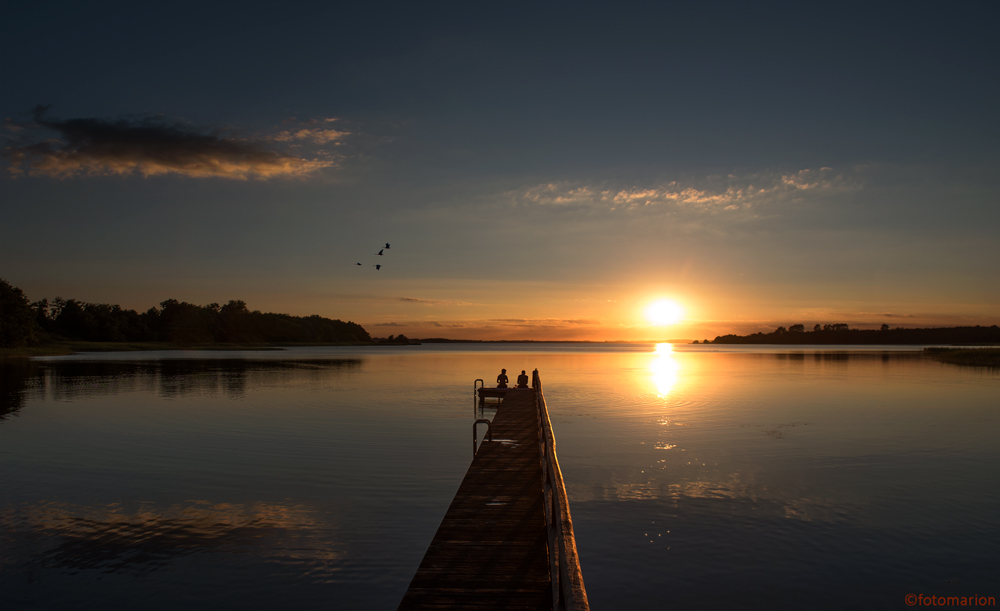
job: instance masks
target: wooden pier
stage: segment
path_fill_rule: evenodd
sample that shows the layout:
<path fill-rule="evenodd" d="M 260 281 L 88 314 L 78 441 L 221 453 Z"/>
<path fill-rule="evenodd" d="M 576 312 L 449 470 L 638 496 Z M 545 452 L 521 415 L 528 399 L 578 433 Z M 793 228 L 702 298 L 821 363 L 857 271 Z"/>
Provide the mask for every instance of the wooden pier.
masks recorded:
<path fill-rule="evenodd" d="M 548 609 L 586 611 L 589 607 L 578 560 L 566 494 L 555 453 L 555 444 L 537 370 L 533 372 L 533 389 L 508 389 L 489 427 L 491 435 L 480 446 L 398 609 L 402 610 L 431 609 Z"/>

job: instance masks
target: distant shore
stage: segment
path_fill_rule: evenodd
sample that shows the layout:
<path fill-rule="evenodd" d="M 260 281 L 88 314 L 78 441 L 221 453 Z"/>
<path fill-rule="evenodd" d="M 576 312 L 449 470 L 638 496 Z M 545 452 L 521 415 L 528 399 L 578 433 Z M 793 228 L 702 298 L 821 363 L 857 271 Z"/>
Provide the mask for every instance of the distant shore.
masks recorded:
<path fill-rule="evenodd" d="M 997 325 L 929 328 L 890 328 L 884 324 L 882 329 L 850 329 L 847 324 L 817 325 L 810 331 L 799 324 L 787 328 L 781 327 L 770 333 L 758 333 L 742 336 L 729 334 L 701 342 L 714 345 L 727 344 L 846 345 L 898 345 L 995 346 L 1000 345 L 1000 329 Z"/>
<path fill-rule="evenodd" d="M 373 347 L 448 343 L 467 344 L 594 344 L 602 345 L 613 344 L 625 344 L 690 343 L 690 340 L 593 341 L 589 340 L 482 340 L 431 338 L 409 340 L 408 343 L 399 343 L 385 340 L 368 342 L 296 342 L 247 344 L 225 343 L 213 343 L 184 345 L 165 342 L 125 342 L 61 341 L 26 347 L 0 349 L 0 358 L 21 358 L 45 356 L 64 356 L 79 353 L 102 352 L 171 351 L 204 351 L 215 350 L 238 351 L 280 351 L 287 347 L 320 346 L 340 346 Z"/>
<path fill-rule="evenodd" d="M 106 342 L 62 341 L 37 346 L 0 349 L 0 358 L 25 358 L 45 356 L 63 356 L 81 353 L 158 351 L 281 351 L 287 348 L 298 347 L 348 346 L 369 347 L 431 344 L 442 343 L 473 344 L 625 344 L 690 343 L 689 340 L 594 341 L 584 340 L 475 340 L 431 338 L 422 340 L 411 340 L 410 344 L 392 343 L 384 341 L 363 342 L 255 344 L 215 343 L 211 344 L 181 345 L 163 342 Z M 922 354 L 940 361 L 953 364 L 989 367 L 1000 367 L 1000 347 L 994 346 L 953 345 L 922 348 Z M 739 342 L 743 345 L 775 346 L 775 342 L 762 342 L 758 344 Z M 891 344 L 885 346 L 913 346 L 905 343 Z M 817 346 L 834 346 L 844 344 L 811 344 Z M 801 344 L 783 344 L 791 348 Z M 698 345 L 710 346 L 715 345 L 710 342 Z"/>
<path fill-rule="evenodd" d="M 183 345 L 164 342 L 102 342 L 66 341 L 27 347 L 0 349 L 0 358 L 5 357 L 11 358 L 45 356 L 62 356 L 85 352 L 125 352 L 148 351 L 204 351 L 215 350 L 238 351 L 282 351 L 285 347 L 302 346 L 376 346 L 384 344 L 366 342 L 318 343 L 284 343 L 279 345 L 265 344 L 236 344 L 222 343 Z"/>

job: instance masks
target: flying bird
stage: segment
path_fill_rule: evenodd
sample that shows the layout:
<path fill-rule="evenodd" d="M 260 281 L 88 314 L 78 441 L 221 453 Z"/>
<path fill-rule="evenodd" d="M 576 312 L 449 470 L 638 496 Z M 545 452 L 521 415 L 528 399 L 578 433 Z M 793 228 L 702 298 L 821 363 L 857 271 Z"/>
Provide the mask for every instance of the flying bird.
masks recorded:
<path fill-rule="evenodd" d="M 379 253 L 376 254 L 380 256 L 384 255 L 383 254 L 383 250 L 385 249 L 380 249 Z"/>
<path fill-rule="evenodd" d="M 359 262 L 355 264 L 358 266 L 360 266 L 363 265 Z"/>
<path fill-rule="evenodd" d="M 388 243 L 385 244 L 385 249 L 390 249 L 390 244 Z"/>
<path fill-rule="evenodd" d="M 375 265 L 373 266 L 375 266 L 377 271 L 379 271 L 381 267 L 381 265 L 377 264 Z"/>

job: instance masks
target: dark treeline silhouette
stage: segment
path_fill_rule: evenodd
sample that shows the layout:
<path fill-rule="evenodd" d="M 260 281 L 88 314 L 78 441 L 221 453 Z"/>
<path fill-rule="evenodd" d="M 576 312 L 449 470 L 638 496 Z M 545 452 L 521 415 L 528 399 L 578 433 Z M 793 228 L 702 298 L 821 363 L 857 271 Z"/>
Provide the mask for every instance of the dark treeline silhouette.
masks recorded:
<path fill-rule="evenodd" d="M 58 297 L 51 303 L 46 299 L 31 304 L 38 328 L 50 334 L 72 340 L 93 341 L 113 341 L 152 342 L 159 341 L 161 311 L 155 308 L 141 314 L 133 310 L 123 310 L 120 306 L 116 305 L 81 302 L 73 299 L 65 300 Z"/>
<path fill-rule="evenodd" d="M 813 331 L 804 331 L 804 325 L 793 325 L 787 328 L 781 327 L 770 333 L 758 333 L 742 336 L 732 334 L 717 337 L 710 342 L 706 339 L 704 343 L 723 344 L 855 344 L 860 345 L 883 344 L 908 344 L 915 345 L 938 344 L 1000 344 L 1000 329 L 997 325 L 989 326 L 934 328 L 890 328 L 887 324 L 876 330 L 850 329 L 847 324 L 838 324 L 814 325 Z"/>
<path fill-rule="evenodd" d="M 306 317 L 250 311 L 242 300 L 233 300 L 222 306 L 216 303 L 201 306 L 169 299 L 143 313 L 124 309 L 117 305 L 84 302 L 58 297 L 50 303 L 47 298 L 31 304 L 19 289 L 0 279 L 0 347 L 9 348 L 27 346 L 58 339 L 101 342 L 166 342 L 183 345 L 221 343 L 249 344 L 260 343 L 367 343 L 372 341 L 366 330 L 356 323 L 330 319 L 314 315 Z"/>
<path fill-rule="evenodd" d="M 20 289 L 11 285 L 0 277 L 0 348 L 11 348 L 32 345 L 38 341 L 40 331 L 34 321 L 34 314 L 27 298 Z"/>
<path fill-rule="evenodd" d="M 373 341 L 381 344 L 404 345 L 408 345 L 414 343 L 421 343 L 416 340 L 412 340 L 403 334 L 397 336 L 391 335 L 386 338 L 378 338 Z"/>

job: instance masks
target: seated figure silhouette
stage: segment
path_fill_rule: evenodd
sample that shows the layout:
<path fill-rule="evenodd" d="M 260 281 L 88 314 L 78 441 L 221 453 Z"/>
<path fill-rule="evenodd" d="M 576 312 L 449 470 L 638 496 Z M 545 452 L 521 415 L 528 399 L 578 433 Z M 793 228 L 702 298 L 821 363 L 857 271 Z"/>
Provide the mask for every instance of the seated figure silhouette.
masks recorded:
<path fill-rule="evenodd" d="M 507 384 L 509 380 L 506 374 L 506 369 L 502 369 L 502 373 L 498 375 L 497 380 L 497 388 L 501 388 L 505 389 L 507 388 Z"/>
<path fill-rule="evenodd" d="M 528 377 L 523 369 L 521 373 L 517 378 L 517 384 L 516 388 L 523 389 L 528 388 Z"/>

